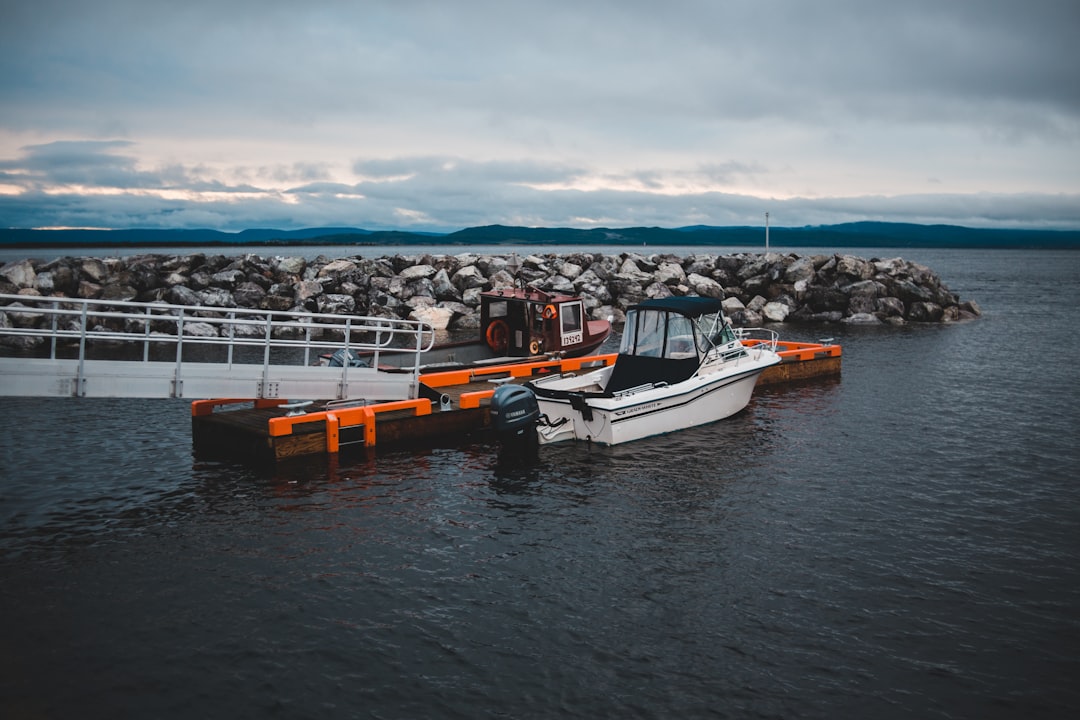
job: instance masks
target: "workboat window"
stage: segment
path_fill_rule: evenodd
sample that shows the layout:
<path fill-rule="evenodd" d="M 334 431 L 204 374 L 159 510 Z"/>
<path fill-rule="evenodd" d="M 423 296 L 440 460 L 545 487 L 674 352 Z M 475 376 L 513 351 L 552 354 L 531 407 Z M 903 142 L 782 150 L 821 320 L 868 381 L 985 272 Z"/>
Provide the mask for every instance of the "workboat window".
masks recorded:
<path fill-rule="evenodd" d="M 494 318 L 506 317 L 508 313 L 508 303 L 505 301 L 491 301 L 488 306 L 488 311 L 489 317 Z"/>
<path fill-rule="evenodd" d="M 582 304 L 578 302 L 562 303 L 559 308 L 559 314 L 561 326 L 561 333 L 566 334 L 574 332 L 578 332 L 582 330 Z"/>

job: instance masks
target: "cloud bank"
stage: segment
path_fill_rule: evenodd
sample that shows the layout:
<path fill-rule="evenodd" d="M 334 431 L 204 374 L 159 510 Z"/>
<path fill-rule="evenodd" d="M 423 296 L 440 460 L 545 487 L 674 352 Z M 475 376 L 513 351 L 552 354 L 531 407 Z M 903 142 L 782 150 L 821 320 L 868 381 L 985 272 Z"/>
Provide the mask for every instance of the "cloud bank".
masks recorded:
<path fill-rule="evenodd" d="M 865 220 L 960 224 L 976 227 L 1080 228 L 1080 56 L 1074 50 L 1080 7 L 1072 0 L 974 3 L 772 0 L 725 3 L 677 0 L 661 7 L 645 2 L 333 2 L 167 3 L 115 0 L 84 4 L 43 0 L 7 9 L 0 40 L 0 227 L 214 227 L 218 228 L 344 226 L 444 230 L 487 224 L 593 227 L 761 224 L 767 211 L 773 224 L 794 226 Z"/>

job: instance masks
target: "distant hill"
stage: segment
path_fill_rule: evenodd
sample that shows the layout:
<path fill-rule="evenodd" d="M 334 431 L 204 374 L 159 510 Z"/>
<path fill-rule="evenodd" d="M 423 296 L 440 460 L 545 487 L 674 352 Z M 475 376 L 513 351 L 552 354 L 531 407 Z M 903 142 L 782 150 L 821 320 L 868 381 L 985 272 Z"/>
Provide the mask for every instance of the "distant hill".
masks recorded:
<path fill-rule="evenodd" d="M 165 229 L 63 230 L 0 229 L 0 247 L 117 247 L 196 246 L 397 245 L 434 244 L 457 245 L 578 245 L 653 246 L 675 245 L 764 246 L 764 228 L 739 226 L 728 227 L 694 226 L 675 228 L 644 227 L 583 229 L 567 228 L 536 228 L 495 225 L 469 228 L 450 233 L 426 233 L 406 231 L 374 231 L 349 227 L 311 228 L 298 230 L 252 229 L 231 233 L 208 229 L 178 230 Z M 1010 248 L 1080 248 L 1080 231 L 981 229 L 958 226 L 873 222 L 857 222 L 837 225 L 770 228 L 770 245 L 777 247 L 893 247 Z"/>

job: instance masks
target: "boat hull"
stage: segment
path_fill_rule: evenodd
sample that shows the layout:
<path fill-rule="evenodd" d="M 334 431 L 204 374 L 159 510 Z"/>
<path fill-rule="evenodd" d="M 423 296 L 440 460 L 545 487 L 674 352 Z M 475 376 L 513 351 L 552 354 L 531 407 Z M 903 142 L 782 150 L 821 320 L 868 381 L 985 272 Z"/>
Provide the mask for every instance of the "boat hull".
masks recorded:
<path fill-rule="evenodd" d="M 448 371 L 483 366 L 533 362 L 547 358 L 545 354 L 515 357 L 495 355 L 483 341 L 472 340 L 434 347 L 420 355 L 420 372 Z M 414 353 L 382 354 L 378 365 L 379 369 L 391 372 L 411 371 L 415 357 Z M 585 356 L 596 352 L 608 337 L 604 335 L 564 351 L 560 355 L 571 358 Z"/>
<path fill-rule="evenodd" d="M 685 429 L 725 419 L 743 410 L 749 402 L 758 378 L 773 361 L 745 363 L 735 371 L 696 376 L 675 385 L 651 388 L 614 397 L 592 397 L 576 398 L 564 397 L 562 392 L 551 394 L 543 391 L 550 388 L 572 393 L 572 386 L 567 382 L 559 389 L 557 378 L 543 387 L 543 381 L 535 382 L 539 409 L 548 424 L 537 429 L 542 444 L 571 439 L 613 445 Z M 570 380 L 582 387 L 593 384 L 587 374 Z"/>

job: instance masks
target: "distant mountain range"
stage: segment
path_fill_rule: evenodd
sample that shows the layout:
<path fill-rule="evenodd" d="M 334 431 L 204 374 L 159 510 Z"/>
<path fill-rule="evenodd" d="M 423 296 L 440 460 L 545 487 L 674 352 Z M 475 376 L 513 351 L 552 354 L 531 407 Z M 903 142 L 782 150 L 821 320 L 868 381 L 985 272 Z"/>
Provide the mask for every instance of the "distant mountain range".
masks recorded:
<path fill-rule="evenodd" d="M 0 247 L 70 247 L 241 246 L 352 245 L 378 246 L 427 245 L 591 245 L 640 246 L 645 245 L 764 246 L 764 227 L 728 227 L 694 226 L 675 228 L 643 227 L 608 229 L 538 228 L 492 225 L 445 233 L 398 231 L 372 231 L 355 228 L 311 228 L 299 230 L 251 229 L 233 233 L 207 229 L 182 230 L 156 229 L 88 230 L 82 229 L 56 230 L 0 229 Z M 840 247 L 1065 248 L 1080 248 L 1080 231 L 981 229 L 958 226 L 873 222 L 859 222 L 835 225 L 769 228 L 770 247 Z"/>

